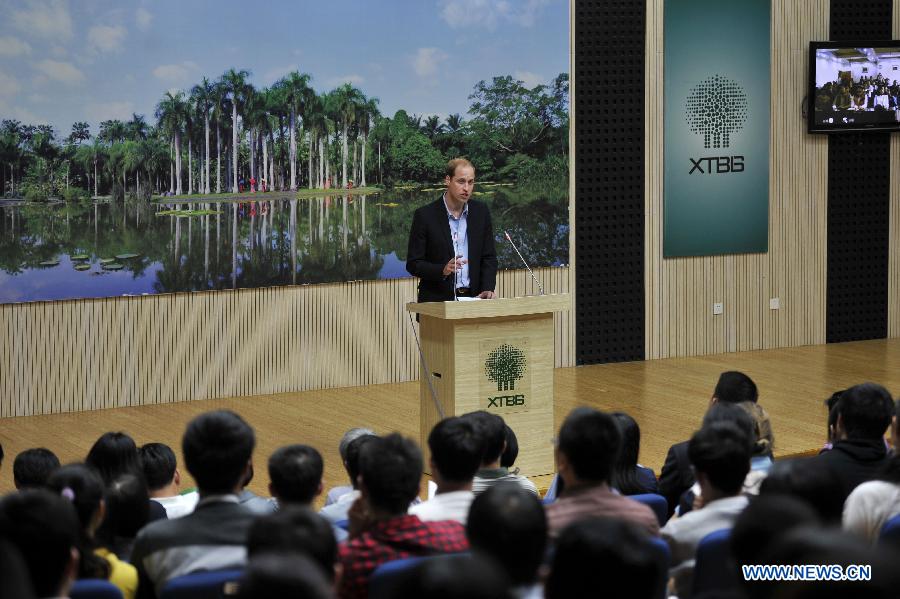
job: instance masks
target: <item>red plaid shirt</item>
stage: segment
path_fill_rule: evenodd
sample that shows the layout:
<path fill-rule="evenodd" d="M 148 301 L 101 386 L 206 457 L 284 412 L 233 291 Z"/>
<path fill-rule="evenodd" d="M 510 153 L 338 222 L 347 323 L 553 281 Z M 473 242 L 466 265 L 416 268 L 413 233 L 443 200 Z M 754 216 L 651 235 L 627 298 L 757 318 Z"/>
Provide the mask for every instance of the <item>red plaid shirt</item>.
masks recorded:
<path fill-rule="evenodd" d="M 469 549 L 464 527 L 456 521 L 422 522 L 416 515 L 404 515 L 378 523 L 360 536 L 350 540 L 340 546 L 340 559 L 343 565 L 343 574 L 339 595 L 343 599 L 368 598 L 368 577 L 380 565 L 389 561 L 410 557 L 444 553 L 462 552 Z"/>

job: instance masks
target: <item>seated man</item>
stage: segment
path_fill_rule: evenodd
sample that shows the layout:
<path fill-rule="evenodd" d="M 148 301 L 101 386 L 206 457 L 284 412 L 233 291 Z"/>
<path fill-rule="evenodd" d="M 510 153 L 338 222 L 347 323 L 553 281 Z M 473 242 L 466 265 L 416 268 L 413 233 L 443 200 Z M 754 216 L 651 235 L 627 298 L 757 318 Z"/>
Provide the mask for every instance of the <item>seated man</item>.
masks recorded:
<path fill-rule="evenodd" d="M 191 513 L 199 500 L 199 494 L 195 491 L 183 494 L 179 493 L 181 478 L 177 466 L 176 456 L 169 446 L 161 443 L 149 443 L 142 446 L 139 450 L 143 472 L 146 480 L 150 497 L 164 507 L 170 520 Z"/>
<path fill-rule="evenodd" d="M 541 588 L 538 578 L 538 570 L 542 562 L 547 543 L 547 520 L 542 504 L 536 496 L 514 485 L 507 485 L 492 488 L 478 496 L 472 504 L 467 526 L 467 533 L 474 556 L 486 555 L 499 565 L 511 582 L 516 597 L 539 597 Z"/>
<path fill-rule="evenodd" d="M 0 539 L 4 539 L 17 549 L 27 569 L 34 597 L 68 597 L 69 589 L 78 575 L 80 524 L 72 503 L 59 496 L 43 490 L 27 490 L 21 493 L 11 494 L 0 500 Z"/>
<path fill-rule="evenodd" d="M 814 466 L 828 469 L 837 477 L 841 486 L 841 500 L 845 500 L 855 487 L 864 482 L 874 479 L 889 461 L 884 439 L 885 433 L 892 420 L 893 404 L 890 393 L 883 387 L 872 382 L 851 387 L 842 394 L 835 407 L 837 418 L 835 426 L 836 437 L 831 450 L 821 453 L 810 461 Z"/>
<path fill-rule="evenodd" d="M 345 468 L 347 467 L 347 450 L 351 442 L 360 437 L 366 435 L 376 435 L 372 429 L 357 427 L 348 430 L 342 437 L 338 447 L 340 456 Z M 327 492 L 324 506 L 328 506 L 336 502 L 342 496 L 353 491 L 355 487 L 352 480 L 350 485 L 344 485 L 333 487 Z"/>
<path fill-rule="evenodd" d="M 60 467 L 60 461 L 53 452 L 45 448 L 32 448 L 20 452 L 16 457 L 13 464 L 13 473 L 14 483 L 17 490 L 44 488 L 47 480 L 52 473 Z"/>
<path fill-rule="evenodd" d="M 537 489 L 534 483 L 525 477 L 517 474 L 510 473 L 508 469 L 500 465 L 506 444 L 506 424 L 500 416 L 483 411 L 477 411 L 462 415 L 462 418 L 467 419 L 475 424 L 476 429 L 482 440 L 482 456 L 480 468 L 473 479 L 473 491 L 476 495 L 497 484 L 514 483 L 537 495 Z"/>
<path fill-rule="evenodd" d="M 365 445 L 378 437 L 371 435 L 361 435 L 348 444 L 346 457 L 344 465 L 349 477 L 353 484 L 352 491 L 342 495 L 333 503 L 322 508 L 319 513 L 327 520 L 333 524 L 347 520 L 349 511 L 354 502 L 360 497 L 360 491 L 358 490 L 359 460 L 360 453 Z"/>
<path fill-rule="evenodd" d="M 558 471 L 564 485 L 564 491 L 559 499 L 546 507 L 550 536 L 554 537 L 569 524 L 590 517 L 606 517 L 617 518 L 634 523 L 648 534 L 655 536 L 659 534 L 658 519 L 649 507 L 630 498 L 615 493 L 609 485 L 613 464 L 621 443 L 621 436 L 618 426 L 612 416 L 591 408 L 582 407 L 572 411 L 561 426 L 555 452 Z"/>
<path fill-rule="evenodd" d="M 438 487 L 433 498 L 410 508 L 409 513 L 417 516 L 423 521 L 454 520 L 465 526 L 471 502 L 475 498 L 472 490 L 473 478 L 481 463 L 481 454 L 482 444 L 473 423 L 460 417 L 448 417 L 436 424 L 429 435 L 428 442 L 431 453 L 431 468 L 432 478 Z"/>
<path fill-rule="evenodd" d="M 239 503 L 255 514 L 262 515 L 273 513 L 277 508 L 276 504 L 271 498 L 261 497 L 246 488 L 252 481 L 254 477 L 254 470 L 251 464 L 250 469 L 242 484 L 241 490 L 238 496 Z"/>
<path fill-rule="evenodd" d="M 238 415 L 229 411 L 214 411 L 201 414 L 189 423 L 183 437 L 183 453 L 187 468 L 198 484 L 200 500 L 192 513 L 174 520 L 163 520 L 151 523 L 138 534 L 132 555 L 132 562 L 138 570 L 140 578 L 138 597 L 155 597 L 170 579 L 196 571 L 242 567 L 246 562 L 246 536 L 255 514 L 239 503 L 238 496 L 251 469 L 255 437 L 253 429 Z"/>
<path fill-rule="evenodd" d="M 299 553 L 308 556 L 323 569 L 332 585 L 339 578 L 340 570 L 338 563 L 338 547 L 331 525 L 320 516 L 307 508 L 292 506 L 283 506 L 277 513 L 257 518 L 252 524 L 248 534 L 247 547 L 248 559 L 252 561 L 255 556 L 267 553 Z"/>
<path fill-rule="evenodd" d="M 322 492 L 323 461 L 320 453 L 314 448 L 300 443 L 279 448 L 269 457 L 268 470 L 270 478 L 269 490 L 279 510 L 294 507 L 312 509 L 313 502 Z M 339 541 L 346 540 L 347 534 L 345 529 L 334 526 L 332 535 Z"/>
<path fill-rule="evenodd" d="M 457 521 L 423 522 L 416 516 L 407 514 L 410 502 L 418 495 L 423 465 L 421 452 L 414 442 L 395 433 L 383 438 L 375 438 L 366 444 L 360 457 L 359 489 L 362 495 L 354 504 L 350 514 L 351 539 L 340 547 L 340 560 L 344 572 L 339 594 L 344 599 L 368 596 L 368 579 L 373 570 L 385 562 L 408 557 L 465 551 L 469 548 L 464 529 Z"/>
<path fill-rule="evenodd" d="M 672 568 L 670 574 L 674 581 L 678 596 L 684 598 L 690 595 L 695 555 L 698 544 L 709 533 L 726 528 L 731 528 L 738 516 L 748 504 L 748 497 L 741 494 L 742 485 L 750 469 L 752 440 L 734 422 L 720 421 L 705 426 L 691 437 L 688 448 L 689 458 L 695 470 L 703 498 L 703 507 L 690 512 L 684 516 L 672 518 L 660 532 L 670 547 Z"/>

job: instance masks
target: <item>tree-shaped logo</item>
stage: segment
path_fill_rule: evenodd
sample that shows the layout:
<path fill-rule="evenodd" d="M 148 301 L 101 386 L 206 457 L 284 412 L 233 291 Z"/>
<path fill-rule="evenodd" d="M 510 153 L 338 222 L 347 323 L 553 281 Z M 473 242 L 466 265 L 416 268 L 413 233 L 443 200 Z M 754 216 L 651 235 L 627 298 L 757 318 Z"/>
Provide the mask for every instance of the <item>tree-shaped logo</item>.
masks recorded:
<path fill-rule="evenodd" d="M 503 344 L 490 352 L 485 363 L 485 374 L 490 381 L 497 382 L 497 391 L 514 391 L 516 381 L 522 378 L 526 370 L 526 360 L 524 351 L 507 344 Z"/>
<path fill-rule="evenodd" d="M 748 117 L 748 98 L 742 87 L 732 80 L 724 76 L 717 74 L 702 81 L 695 86 L 687 97 L 685 107 L 685 117 L 692 133 L 703 134 L 704 148 L 729 148 L 731 134 L 741 130 Z"/>

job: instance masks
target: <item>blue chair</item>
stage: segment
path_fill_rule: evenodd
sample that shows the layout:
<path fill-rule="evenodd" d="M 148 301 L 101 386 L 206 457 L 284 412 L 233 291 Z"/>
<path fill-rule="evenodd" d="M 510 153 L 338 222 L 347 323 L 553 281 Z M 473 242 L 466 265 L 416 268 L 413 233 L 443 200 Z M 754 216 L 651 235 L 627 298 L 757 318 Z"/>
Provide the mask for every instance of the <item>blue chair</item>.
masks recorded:
<path fill-rule="evenodd" d="M 225 592 L 226 586 L 236 584 L 243 577 L 243 569 L 229 569 L 225 570 L 198 572 L 177 577 L 172 579 L 164 586 L 160 595 L 160 599 L 221 599 L 226 596 Z"/>
<path fill-rule="evenodd" d="M 692 595 L 697 597 L 700 593 L 707 592 L 735 591 L 739 589 L 740 583 L 737 572 L 737 566 L 732 556 L 729 542 L 731 529 L 722 529 L 706 535 L 699 543 L 696 552 L 696 559 L 693 577 L 693 588 Z"/>
<path fill-rule="evenodd" d="M 656 595 L 661 599 L 667 598 L 667 589 L 668 575 L 671 559 L 671 553 L 668 543 L 660 537 L 651 537 L 651 549 L 660 565 L 662 575 Z"/>
<path fill-rule="evenodd" d="M 627 496 L 630 498 L 646 505 L 651 508 L 657 517 L 660 527 L 664 526 L 666 522 L 668 513 L 668 504 L 666 499 L 662 495 L 656 494 L 639 494 Z"/>
<path fill-rule="evenodd" d="M 900 514 L 898 514 L 889 519 L 881 529 L 879 537 L 879 543 L 888 543 L 896 547 L 900 548 Z"/>
<path fill-rule="evenodd" d="M 557 472 L 552 480 L 551 484 L 544 496 L 541 502 L 545 505 L 553 504 L 559 496 L 560 477 Z"/>
<path fill-rule="evenodd" d="M 387 562 L 380 565 L 373 571 L 369 578 L 369 599 L 388 599 L 394 596 L 395 587 L 402 579 L 405 574 L 426 560 L 437 559 L 444 556 L 421 556 L 400 559 Z"/>
<path fill-rule="evenodd" d="M 124 599 L 121 591 L 114 585 L 107 580 L 97 579 L 84 579 L 75 581 L 69 593 L 70 599 Z"/>

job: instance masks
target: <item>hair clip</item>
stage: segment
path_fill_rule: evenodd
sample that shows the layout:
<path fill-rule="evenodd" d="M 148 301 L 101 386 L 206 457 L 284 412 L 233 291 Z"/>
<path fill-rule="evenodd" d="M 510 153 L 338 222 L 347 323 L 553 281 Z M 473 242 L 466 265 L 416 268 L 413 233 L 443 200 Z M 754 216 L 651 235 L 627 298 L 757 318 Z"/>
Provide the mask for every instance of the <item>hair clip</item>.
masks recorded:
<path fill-rule="evenodd" d="M 60 495 L 70 501 L 75 501 L 75 494 L 73 490 L 69 487 L 65 487 L 61 490 Z"/>

